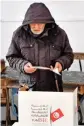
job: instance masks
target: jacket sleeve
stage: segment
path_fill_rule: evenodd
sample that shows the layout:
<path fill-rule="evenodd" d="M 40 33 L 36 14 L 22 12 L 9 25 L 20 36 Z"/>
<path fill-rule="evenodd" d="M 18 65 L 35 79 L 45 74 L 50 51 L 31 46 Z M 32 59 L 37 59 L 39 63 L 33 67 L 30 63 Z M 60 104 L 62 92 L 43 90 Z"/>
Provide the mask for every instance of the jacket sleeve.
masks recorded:
<path fill-rule="evenodd" d="M 63 44 L 62 52 L 62 56 L 56 60 L 56 62 L 60 62 L 62 64 L 63 70 L 68 69 L 71 65 L 73 62 L 74 57 L 72 48 L 71 48 L 67 34 L 65 33 L 66 34 L 65 37 Z"/>
<path fill-rule="evenodd" d="M 13 37 L 9 48 L 8 50 L 8 54 L 7 52 L 6 58 L 9 63 L 10 67 L 11 67 L 19 71 L 20 72 L 24 72 L 24 68 L 23 70 L 25 64 L 29 62 L 23 58 L 20 51 L 19 47 L 16 42 L 14 37 Z M 18 41 L 17 38 L 16 40 Z"/>

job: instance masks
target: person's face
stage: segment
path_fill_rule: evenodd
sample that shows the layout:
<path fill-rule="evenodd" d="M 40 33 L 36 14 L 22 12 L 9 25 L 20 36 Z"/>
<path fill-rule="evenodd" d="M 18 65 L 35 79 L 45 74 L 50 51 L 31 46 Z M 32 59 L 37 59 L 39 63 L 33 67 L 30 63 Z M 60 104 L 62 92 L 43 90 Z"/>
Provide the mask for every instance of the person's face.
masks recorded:
<path fill-rule="evenodd" d="M 31 31 L 35 34 L 40 34 L 44 31 L 45 25 L 44 23 L 31 23 L 30 26 Z"/>

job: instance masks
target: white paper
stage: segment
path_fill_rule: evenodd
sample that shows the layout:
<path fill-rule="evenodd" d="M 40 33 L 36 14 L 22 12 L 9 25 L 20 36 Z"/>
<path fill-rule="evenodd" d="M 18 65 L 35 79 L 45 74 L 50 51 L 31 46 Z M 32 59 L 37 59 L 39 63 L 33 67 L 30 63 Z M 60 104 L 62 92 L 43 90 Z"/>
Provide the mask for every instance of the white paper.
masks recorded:
<path fill-rule="evenodd" d="M 60 75 L 61 75 L 58 70 L 58 68 L 54 69 L 52 71 L 57 74 Z"/>
<path fill-rule="evenodd" d="M 33 68 L 45 70 L 49 70 L 59 75 L 61 75 L 58 70 L 58 68 L 52 70 L 51 68 L 39 66 L 33 66 Z"/>
<path fill-rule="evenodd" d="M 47 67 L 37 66 L 33 66 L 33 68 L 46 70 L 50 70 L 51 69 Z"/>

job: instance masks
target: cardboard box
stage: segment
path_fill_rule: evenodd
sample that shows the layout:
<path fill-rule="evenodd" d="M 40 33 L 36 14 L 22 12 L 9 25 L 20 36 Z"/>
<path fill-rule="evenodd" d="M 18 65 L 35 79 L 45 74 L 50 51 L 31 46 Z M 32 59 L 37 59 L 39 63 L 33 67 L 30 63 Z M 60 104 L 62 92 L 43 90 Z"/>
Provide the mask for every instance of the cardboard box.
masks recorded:
<path fill-rule="evenodd" d="M 18 126 L 50 126 L 78 126 L 77 108 L 77 89 L 73 92 L 35 92 L 19 91 L 19 121 Z M 14 126 L 16 126 L 15 124 Z"/>

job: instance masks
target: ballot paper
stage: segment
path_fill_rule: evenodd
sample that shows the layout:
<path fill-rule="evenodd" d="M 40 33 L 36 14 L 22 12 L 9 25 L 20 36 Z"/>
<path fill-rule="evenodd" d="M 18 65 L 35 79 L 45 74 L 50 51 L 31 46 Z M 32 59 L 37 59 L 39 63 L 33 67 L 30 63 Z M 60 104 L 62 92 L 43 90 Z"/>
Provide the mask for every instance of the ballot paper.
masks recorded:
<path fill-rule="evenodd" d="M 61 75 L 58 70 L 58 68 L 51 70 L 53 72 L 59 75 Z"/>
<path fill-rule="evenodd" d="M 44 70 L 49 70 L 59 75 L 61 75 L 58 70 L 58 68 L 52 70 L 51 68 L 47 67 L 37 66 L 33 66 L 33 68 Z"/>

